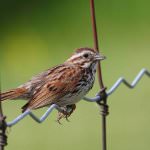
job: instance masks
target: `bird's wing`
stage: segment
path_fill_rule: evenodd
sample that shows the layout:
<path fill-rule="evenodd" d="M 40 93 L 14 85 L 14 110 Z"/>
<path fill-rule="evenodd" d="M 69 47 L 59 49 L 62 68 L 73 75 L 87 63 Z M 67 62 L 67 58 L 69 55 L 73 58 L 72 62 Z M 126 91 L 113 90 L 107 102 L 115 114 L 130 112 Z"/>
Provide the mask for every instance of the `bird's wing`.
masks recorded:
<path fill-rule="evenodd" d="M 30 109 L 34 109 L 46 106 L 54 103 L 60 100 L 60 98 L 61 98 L 70 93 L 75 91 L 76 90 L 75 88 L 79 81 L 80 80 L 82 79 L 82 74 L 83 74 L 81 69 L 75 67 L 71 67 L 71 66 L 69 67 L 61 67 L 54 72 L 52 72 L 49 76 L 50 79 L 46 81 L 46 83 L 41 86 L 38 90 L 37 92 L 29 102 L 23 107 L 23 111 L 24 111 L 28 108 Z"/>
<path fill-rule="evenodd" d="M 40 87 L 38 87 L 40 84 L 43 85 L 47 79 L 52 78 L 50 77 L 56 73 L 61 69 L 59 68 L 63 68 L 64 66 L 64 64 L 60 65 L 59 65 L 49 69 L 36 75 L 37 76 L 33 76 L 29 81 L 19 87 L 23 87 L 30 90 L 35 90 L 33 89 L 37 90 L 35 89 Z"/>

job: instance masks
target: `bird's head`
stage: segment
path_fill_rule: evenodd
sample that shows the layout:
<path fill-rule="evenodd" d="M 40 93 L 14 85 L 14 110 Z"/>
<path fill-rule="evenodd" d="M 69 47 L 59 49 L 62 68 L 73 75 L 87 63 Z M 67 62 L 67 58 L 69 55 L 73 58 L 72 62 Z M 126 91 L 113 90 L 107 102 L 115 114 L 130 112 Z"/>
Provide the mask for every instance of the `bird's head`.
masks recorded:
<path fill-rule="evenodd" d="M 79 65 L 84 68 L 88 68 L 92 65 L 96 65 L 98 61 L 105 59 L 105 57 L 101 55 L 95 50 L 91 48 L 80 48 L 76 50 L 75 53 L 65 62 L 75 65 Z"/>

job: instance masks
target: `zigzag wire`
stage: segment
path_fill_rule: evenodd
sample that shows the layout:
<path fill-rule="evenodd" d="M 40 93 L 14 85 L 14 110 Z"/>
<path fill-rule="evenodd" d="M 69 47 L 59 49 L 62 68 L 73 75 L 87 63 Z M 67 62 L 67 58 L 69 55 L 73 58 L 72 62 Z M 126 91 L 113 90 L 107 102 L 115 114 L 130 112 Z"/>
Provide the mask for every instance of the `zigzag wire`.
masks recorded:
<path fill-rule="evenodd" d="M 50 106 L 47 110 L 42 117 L 39 118 L 30 111 L 32 110 L 27 110 L 23 113 L 17 117 L 12 121 L 7 123 L 7 126 L 10 127 L 16 124 L 28 115 L 34 120 L 39 123 L 41 123 L 49 116 L 51 112 L 55 109 L 61 112 L 63 111 L 60 107 L 55 104 L 54 104 Z M 149 77 L 150 77 L 150 73 L 147 69 L 143 68 L 138 74 L 132 82 L 131 85 L 124 77 L 120 77 L 110 89 L 106 92 L 109 97 L 118 87 L 119 87 L 121 83 L 124 83 L 127 87 L 132 89 L 133 88 L 135 87 L 140 80 L 144 75 L 144 74 L 148 76 Z M 84 97 L 84 100 L 90 102 L 95 102 L 102 99 L 101 98 L 100 96 L 99 96 L 95 96 L 97 97 L 91 98 Z"/>
<path fill-rule="evenodd" d="M 131 84 L 123 77 L 119 78 L 116 82 L 107 93 L 107 95 L 110 95 L 121 85 L 119 84 L 124 83 L 128 88 L 132 88 L 131 89 L 135 87 L 140 80 L 144 75 L 144 74 L 148 76 L 149 78 L 150 76 L 150 72 L 144 68 L 138 73 L 138 74 L 132 82 Z"/>
<path fill-rule="evenodd" d="M 30 117 L 38 123 L 42 123 L 49 115 L 53 110 L 54 109 L 58 110 L 59 112 L 63 112 L 63 110 L 55 104 L 54 104 L 50 106 L 45 113 L 44 113 L 40 119 L 35 115 L 32 113 L 30 109 L 28 109 L 23 113 L 17 117 L 12 121 L 7 123 L 7 126 L 10 127 L 14 125 L 24 118 L 28 115 L 30 115 Z"/>
<path fill-rule="evenodd" d="M 147 69 L 143 68 L 138 74 L 132 82 L 131 85 L 124 77 L 120 77 L 110 89 L 106 92 L 107 94 L 107 96 L 109 96 L 119 87 L 121 83 L 124 83 L 127 87 L 132 89 L 133 88 L 134 88 L 143 76 L 146 75 L 149 77 L 150 77 L 150 73 Z M 84 101 L 85 100 L 89 102 L 95 102 L 101 99 L 101 97 L 99 96 L 95 96 L 97 97 L 91 98 L 84 97 Z"/>

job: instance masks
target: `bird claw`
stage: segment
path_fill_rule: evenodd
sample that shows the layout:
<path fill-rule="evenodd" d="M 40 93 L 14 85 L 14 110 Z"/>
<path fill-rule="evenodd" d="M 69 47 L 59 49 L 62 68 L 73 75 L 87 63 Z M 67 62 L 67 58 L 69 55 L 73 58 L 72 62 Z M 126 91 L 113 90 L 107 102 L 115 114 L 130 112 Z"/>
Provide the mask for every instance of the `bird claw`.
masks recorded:
<path fill-rule="evenodd" d="M 68 119 L 71 115 L 72 114 L 76 107 L 75 105 L 69 105 L 63 108 L 64 109 L 63 112 L 58 112 L 57 120 L 56 121 L 60 124 L 61 124 L 60 120 L 63 118 L 67 119 L 65 120 L 69 122 L 71 121 Z"/>
<path fill-rule="evenodd" d="M 59 121 L 63 118 L 64 118 L 63 113 L 58 112 L 58 114 L 56 122 L 57 122 L 61 125 L 63 124 Z"/>
<path fill-rule="evenodd" d="M 57 120 L 56 120 L 59 124 L 63 124 L 59 121 L 63 118 L 65 118 L 69 123 L 69 119 L 68 118 L 71 114 L 66 111 L 62 111 L 64 112 L 58 112 Z"/>

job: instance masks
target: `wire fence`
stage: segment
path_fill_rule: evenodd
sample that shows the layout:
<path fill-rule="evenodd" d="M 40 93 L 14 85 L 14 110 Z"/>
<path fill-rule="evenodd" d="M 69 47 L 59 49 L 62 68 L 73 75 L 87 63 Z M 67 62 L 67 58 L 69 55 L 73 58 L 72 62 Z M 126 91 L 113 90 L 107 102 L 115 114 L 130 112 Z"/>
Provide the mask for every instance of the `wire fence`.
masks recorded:
<path fill-rule="evenodd" d="M 32 112 L 29 109 L 27 110 L 23 113 L 14 119 L 14 120 L 7 123 L 7 126 L 10 127 L 16 124 L 24 118 L 29 115 L 32 119 L 38 123 L 42 123 L 52 112 L 55 109 L 59 111 L 59 112 L 63 112 L 63 111 L 60 107 L 55 104 L 54 104 L 52 105 L 51 105 L 43 115 L 39 118 Z M 123 83 L 124 84 L 129 88 L 134 88 L 143 76 L 146 75 L 149 77 L 150 77 L 150 72 L 146 69 L 142 69 L 135 78 L 132 82 L 131 85 L 124 77 L 120 77 L 110 89 L 106 92 L 107 96 L 109 96 L 114 93 L 119 86 Z M 84 100 L 90 102 L 97 102 L 102 100 L 102 99 L 100 95 L 96 95 L 98 96 L 91 98 L 85 97 Z"/>
<path fill-rule="evenodd" d="M 146 76 L 150 77 L 150 71 L 144 68 L 141 70 L 132 82 L 133 83 L 129 83 L 124 77 L 120 77 L 108 91 L 107 89 L 107 92 L 102 79 L 101 66 L 101 65 L 99 62 L 98 69 L 98 77 L 100 88 L 101 89 L 100 92 L 98 92 L 96 96 L 92 98 L 84 97 L 84 100 L 90 102 L 94 102 L 98 103 L 101 107 L 102 123 L 102 148 L 103 150 L 107 150 L 106 133 L 106 117 L 108 113 L 107 98 L 116 91 L 116 90 L 122 83 L 126 85 L 129 88 L 134 88 L 144 75 L 148 75 Z M 6 130 L 7 127 L 11 127 L 15 125 L 27 116 L 29 116 L 35 121 L 38 123 L 42 123 L 52 112 L 54 110 L 58 110 L 59 112 L 63 112 L 64 110 L 57 105 L 55 104 L 51 105 L 43 115 L 39 118 L 29 109 L 28 109 L 23 113 L 18 116 L 13 120 L 9 122 L 7 122 L 2 110 L 1 101 L 0 102 L 0 150 L 4 150 L 4 146 L 7 145 L 7 141 Z M 98 38 L 96 26 L 96 21 L 94 4 L 94 0 L 90 0 L 91 16 L 92 27 L 93 31 L 94 47 L 95 50 L 99 51 L 98 40 Z"/>

